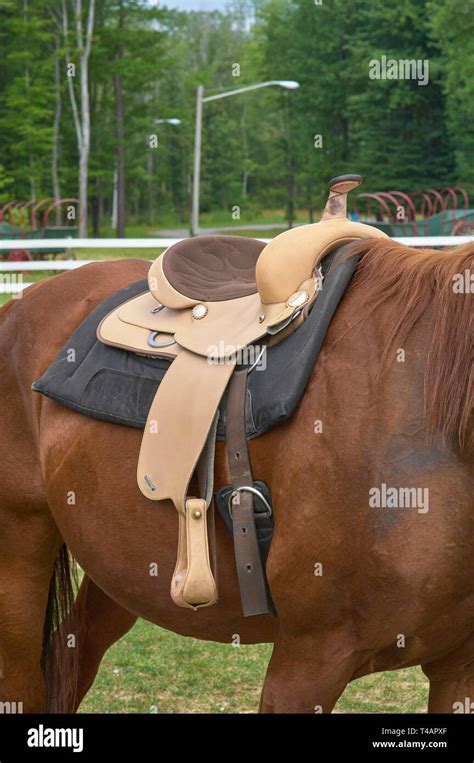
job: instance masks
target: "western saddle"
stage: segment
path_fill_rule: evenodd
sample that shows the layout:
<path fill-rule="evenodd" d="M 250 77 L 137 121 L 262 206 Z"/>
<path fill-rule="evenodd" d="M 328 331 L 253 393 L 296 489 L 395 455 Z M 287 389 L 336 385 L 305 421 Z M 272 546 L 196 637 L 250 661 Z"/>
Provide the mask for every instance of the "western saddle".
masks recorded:
<path fill-rule="evenodd" d="M 304 321 L 318 293 L 317 269 L 325 256 L 345 244 L 363 238 L 388 238 L 381 230 L 346 219 L 347 193 L 361 184 L 361 176 L 345 174 L 330 181 L 330 195 L 320 222 L 285 231 L 266 245 L 256 240 L 234 236 L 193 238 L 174 244 L 152 263 L 148 274 L 149 291 L 119 306 L 101 322 L 97 337 L 104 343 L 143 355 L 173 360 L 150 407 L 138 460 L 137 475 L 139 490 L 152 501 L 171 499 L 180 517 L 177 561 L 171 583 L 171 596 L 177 605 L 194 609 L 212 605 L 217 599 L 217 590 L 210 559 L 207 517 L 212 502 L 214 455 L 218 408 L 227 388 L 226 437 L 229 468 L 233 488 L 229 509 L 233 522 L 235 556 L 244 614 L 251 615 L 272 611 L 259 553 L 254 516 L 254 488 L 245 433 L 245 403 L 247 375 L 256 365 L 241 359 L 247 350 L 264 352 L 267 344 L 282 341 Z M 198 485 L 197 495 L 189 495 L 191 480 Z"/>

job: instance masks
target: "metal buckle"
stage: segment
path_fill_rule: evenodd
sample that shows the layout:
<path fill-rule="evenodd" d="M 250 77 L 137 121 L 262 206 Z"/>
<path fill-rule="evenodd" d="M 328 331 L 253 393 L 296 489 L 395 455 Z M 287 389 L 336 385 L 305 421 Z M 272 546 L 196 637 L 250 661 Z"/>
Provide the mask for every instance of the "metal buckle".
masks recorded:
<path fill-rule="evenodd" d="M 279 333 L 285 329 L 302 314 L 302 308 L 296 310 L 293 314 L 286 319 L 279 323 L 273 326 L 267 327 L 267 332 L 271 337 Z"/>
<path fill-rule="evenodd" d="M 176 343 L 175 339 L 166 340 L 159 342 L 156 341 L 156 337 L 163 332 L 155 331 L 150 333 L 147 342 L 149 346 L 158 348 L 161 347 L 167 347 L 172 345 Z"/>
<path fill-rule="evenodd" d="M 265 506 L 267 510 L 266 512 L 258 512 L 257 516 L 264 518 L 270 518 L 272 515 L 272 508 L 266 499 L 263 495 L 261 491 L 252 486 L 241 486 L 243 487 L 236 488 L 230 493 L 227 502 L 227 506 L 229 514 L 233 522 L 232 504 L 236 496 L 241 492 L 248 492 L 259 497 Z"/>
<path fill-rule="evenodd" d="M 266 350 L 266 346 L 263 346 L 256 359 L 252 365 L 248 368 L 247 373 L 249 375 L 259 363 L 264 354 Z"/>

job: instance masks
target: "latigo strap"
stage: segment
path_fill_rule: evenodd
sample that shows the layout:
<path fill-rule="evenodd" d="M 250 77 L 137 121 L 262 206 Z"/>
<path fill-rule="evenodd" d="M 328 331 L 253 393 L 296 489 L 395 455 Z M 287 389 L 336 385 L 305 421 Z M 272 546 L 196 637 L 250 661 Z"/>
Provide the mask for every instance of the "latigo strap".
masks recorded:
<path fill-rule="evenodd" d="M 227 456 L 232 485 L 234 489 L 232 507 L 234 549 L 243 611 L 245 616 L 249 616 L 274 612 L 267 588 L 259 548 L 255 523 L 252 493 L 247 488 L 253 489 L 253 482 L 245 428 L 245 407 L 247 380 L 247 369 L 240 371 L 235 371 L 229 385 L 227 408 Z"/>

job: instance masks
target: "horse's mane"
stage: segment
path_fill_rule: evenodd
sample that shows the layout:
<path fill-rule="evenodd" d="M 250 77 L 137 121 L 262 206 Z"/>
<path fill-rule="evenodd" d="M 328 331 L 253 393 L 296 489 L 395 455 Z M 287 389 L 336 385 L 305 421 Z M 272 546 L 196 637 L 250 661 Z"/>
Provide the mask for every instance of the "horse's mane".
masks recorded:
<path fill-rule="evenodd" d="M 414 249 L 389 240 L 369 239 L 356 244 L 350 249 L 350 256 L 364 253 L 350 289 L 360 295 L 363 305 L 356 323 L 367 319 L 379 307 L 390 302 L 393 310 L 393 328 L 388 337 L 380 368 L 382 374 L 395 356 L 395 351 L 409 334 L 420 317 L 430 308 L 432 334 L 425 369 L 424 416 L 428 438 L 439 437 L 444 444 L 457 442 L 461 451 L 473 446 L 472 419 L 473 408 L 472 317 L 473 294 L 468 289 L 458 294 L 454 289 L 455 279 L 462 278 L 466 271 L 471 275 L 474 268 L 474 244 L 468 244 L 447 250 Z"/>

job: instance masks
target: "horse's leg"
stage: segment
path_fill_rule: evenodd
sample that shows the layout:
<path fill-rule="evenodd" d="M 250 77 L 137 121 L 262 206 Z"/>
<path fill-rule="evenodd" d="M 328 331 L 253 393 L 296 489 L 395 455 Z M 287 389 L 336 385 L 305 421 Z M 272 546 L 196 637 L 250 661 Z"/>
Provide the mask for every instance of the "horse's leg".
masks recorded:
<path fill-rule="evenodd" d="M 440 680 L 430 679 L 429 701 L 428 708 L 428 713 L 467 713 L 474 714 L 474 664 L 465 669 L 464 674 L 455 675 L 448 679 Z"/>
<path fill-rule="evenodd" d="M 82 582 L 71 613 L 56 634 L 55 649 L 66 651 L 69 633 L 75 632 L 78 652 L 78 679 L 74 697 L 70 697 L 68 712 L 75 712 L 90 689 L 95 679 L 105 652 L 117 641 L 130 630 L 137 620 L 136 616 L 116 603 L 101 590 L 89 577 L 85 576 Z"/>
<path fill-rule="evenodd" d="M 267 671 L 260 704 L 260 713 L 330 713 L 352 677 L 356 664 L 356 660 L 349 637 L 342 632 L 323 634 L 317 633 L 309 635 L 279 635 L 275 642 L 272 656 Z"/>
<path fill-rule="evenodd" d="M 46 708 L 46 686 L 41 667 L 43 632 L 49 590 L 57 547 L 55 535 L 50 532 L 50 522 L 47 528 L 41 517 L 29 522 L 16 516 L 16 522 L 10 518 L 1 523 L 0 546 L 0 699 L 4 712 L 43 712 Z"/>
<path fill-rule="evenodd" d="M 453 654 L 431 663 L 422 665 L 422 669 L 429 679 L 430 683 L 428 713 L 460 713 L 465 712 L 474 714 L 474 664 L 473 655 L 474 635 Z"/>
<path fill-rule="evenodd" d="M 17 565 L 5 566 L 3 559 L 0 565 L 0 577 L 2 581 L 2 593 L 0 607 L 0 621 L 2 625 L 0 633 L 0 701 L 4 712 L 44 712 L 46 704 L 46 687 L 40 665 L 42 650 L 42 626 L 46 609 L 48 590 L 48 584 L 39 584 L 34 575 L 30 578 L 25 578 L 24 569 Z"/>

